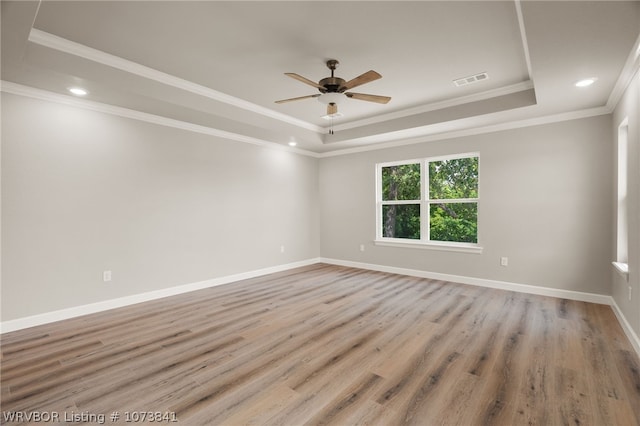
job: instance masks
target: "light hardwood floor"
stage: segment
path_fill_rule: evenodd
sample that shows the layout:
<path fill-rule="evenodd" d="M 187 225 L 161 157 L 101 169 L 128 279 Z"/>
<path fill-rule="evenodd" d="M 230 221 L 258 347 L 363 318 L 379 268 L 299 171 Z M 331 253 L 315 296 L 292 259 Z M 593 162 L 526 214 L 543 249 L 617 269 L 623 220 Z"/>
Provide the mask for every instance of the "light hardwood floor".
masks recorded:
<path fill-rule="evenodd" d="M 640 425 L 640 362 L 608 306 L 355 269 L 319 264 L 249 280 L 2 335 L 1 398 L 3 415 L 16 411 L 66 414 L 105 415 L 109 424 L 111 412 L 120 412 L 119 423 L 125 423 L 125 412 L 174 412 L 179 424 L 278 425 L 330 424 L 429 425 Z"/>

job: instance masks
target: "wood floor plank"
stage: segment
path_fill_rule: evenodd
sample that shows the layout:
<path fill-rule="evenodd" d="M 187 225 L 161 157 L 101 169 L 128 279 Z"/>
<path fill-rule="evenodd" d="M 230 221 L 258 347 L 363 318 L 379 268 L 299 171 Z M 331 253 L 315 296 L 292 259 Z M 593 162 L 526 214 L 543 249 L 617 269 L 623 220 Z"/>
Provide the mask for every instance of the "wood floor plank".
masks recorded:
<path fill-rule="evenodd" d="M 554 362 L 556 355 L 553 334 L 555 323 L 555 316 L 542 300 L 534 301 L 536 306 L 533 312 L 533 320 L 529 329 L 526 333 L 524 345 L 529 349 L 525 371 L 517 397 L 515 411 L 512 424 L 543 425 L 552 424 L 553 418 L 552 413 L 548 408 L 553 406 L 554 373 Z"/>
<path fill-rule="evenodd" d="M 571 424 L 625 426 L 640 425 L 640 360 L 608 306 L 330 265 L 318 264 L 1 335 L 0 393 L 3 415 L 17 411 L 104 414 L 108 420 L 111 412 L 138 411 L 174 412 L 179 423 L 193 425 L 551 425 Z M 29 422 L 3 419 L 2 424 L 25 424 Z M 113 424 L 131 424 L 121 417 Z"/>
<path fill-rule="evenodd" d="M 241 408 L 237 410 L 224 421 L 225 424 L 234 425 L 263 425 L 267 423 L 268 419 L 276 415 L 276 414 L 297 403 L 301 398 L 300 394 L 294 391 L 289 387 L 280 383 L 278 383 L 270 387 L 262 389 L 259 395 L 250 405 Z"/>
<path fill-rule="evenodd" d="M 556 423 L 560 424 L 589 425 L 602 424 L 596 421 L 596 413 L 592 409 L 590 401 L 589 392 L 585 378 L 582 373 L 572 369 L 561 367 L 556 369 L 556 394 L 564 395 L 562 400 L 557 402 L 556 407 Z"/>
<path fill-rule="evenodd" d="M 477 391 L 481 386 L 482 379 L 479 376 L 468 373 L 462 368 L 457 371 L 454 379 L 448 380 L 449 384 L 444 390 L 432 398 L 431 404 L 424 408 L 429 408 L 424 415 L 424 424 L 443 425 L 468 425 L 473 424 L 477 421 L 476 412 L 472 409 L 477 403 L 478 397 L 481 395 Z M 443 408 L 436 410 L 429 409 L 434 406 Z"/>

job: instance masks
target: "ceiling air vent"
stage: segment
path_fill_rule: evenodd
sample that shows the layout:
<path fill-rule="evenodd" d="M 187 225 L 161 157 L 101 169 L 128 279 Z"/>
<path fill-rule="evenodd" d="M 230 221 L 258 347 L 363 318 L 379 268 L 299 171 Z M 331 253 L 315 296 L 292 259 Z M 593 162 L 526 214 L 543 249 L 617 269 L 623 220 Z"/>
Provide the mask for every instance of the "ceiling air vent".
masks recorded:
<path fill-rule="evenodd" d="M 485 72 L 466 77 L 453 80 L 453 83 L 458 87 L 479 82 L 485 80 L 489 78 L 488 74 Z"/>

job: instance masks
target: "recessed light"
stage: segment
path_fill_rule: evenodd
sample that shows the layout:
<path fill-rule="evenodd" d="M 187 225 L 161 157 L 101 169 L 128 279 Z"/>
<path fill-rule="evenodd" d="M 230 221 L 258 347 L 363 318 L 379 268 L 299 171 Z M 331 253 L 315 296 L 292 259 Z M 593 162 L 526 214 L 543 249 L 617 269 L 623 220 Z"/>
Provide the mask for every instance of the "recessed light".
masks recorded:
<path fill-rule="evenodd" d="M 594 84 L 597 79 L 598 78 L 592 77 L 594 78 L 589 78 L 580 80 L 575 83 L 575 86 L 578 87 L 587 87 L 593 84 Z"/>
<path fill-rule="evenodd" d="M 297 142 L 293 141 L 291 141 L 287 144 L 292 147 L 293 147 L 297 145 Z"/>
<path fill-rule="evenodd" d="M 72 87 L 67 90 L 73 94 L 79 96 L 84 96 L 88 94 L 88 91 L 84 89 L 77 87 Z"/>

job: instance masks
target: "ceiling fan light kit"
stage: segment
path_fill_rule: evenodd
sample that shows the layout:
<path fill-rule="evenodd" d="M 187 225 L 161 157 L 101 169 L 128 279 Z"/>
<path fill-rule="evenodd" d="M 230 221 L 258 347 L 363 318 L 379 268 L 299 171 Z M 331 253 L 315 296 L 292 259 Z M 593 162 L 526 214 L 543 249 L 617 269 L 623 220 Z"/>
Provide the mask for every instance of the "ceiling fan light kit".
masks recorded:
<path fill-rule="evenodd" d="M 338 110 L 338 104 L 347 97 L 353 99 L 360 100 L 382 104 L 388 103 L 392 98 L 385 96 L 348 92 L 348 90 L 376 80 L 382 78 L 380 74 L 372 70 L 366 72 L 348 81 L 334 76 L 334 72 L 340 62 L 334 59 L 331 59 L 326 62 L 326 66 L 331 70 L 331 76 L 322 79 L 317 83 L 295 73 L 284 73 L 288 76 L 319 90 L 319 94 L 310 95 L 274 101 L 277 103 L 284 103 L 306 99 L 315 98 L 320 102 L 328 106 L 326 114 L 323 118 L 333 119 L 343 116 Z"/>
<path fill-rule="evenodd" d="M 323 93 L 316 99 L 320 102 L 326 105 L 333 104 L 337 104 L 345 98 L 345 95 L 341 93 L 331 92 L 327 93 Z"/>

